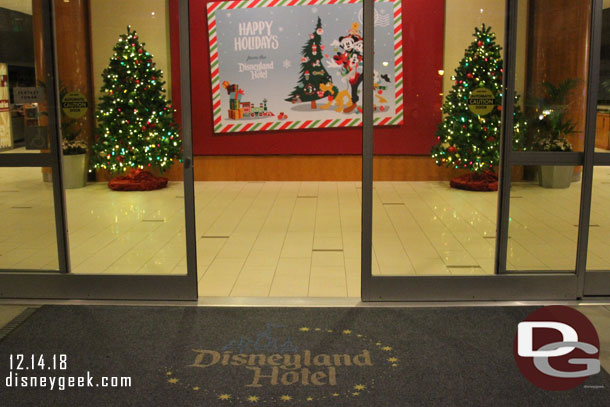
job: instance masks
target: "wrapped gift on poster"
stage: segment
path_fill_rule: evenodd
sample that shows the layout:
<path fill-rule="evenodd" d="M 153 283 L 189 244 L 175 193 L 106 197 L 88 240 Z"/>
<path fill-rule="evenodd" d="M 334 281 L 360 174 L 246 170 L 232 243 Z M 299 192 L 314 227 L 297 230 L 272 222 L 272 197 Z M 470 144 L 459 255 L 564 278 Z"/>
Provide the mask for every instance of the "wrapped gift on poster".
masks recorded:
<path fill-rule="evenodd" d="M 234 100 L 241 101 L 241 99 L 244 93 L 243 90 L 237 90 L 239 91 L 229 93 L 230 97 L 230 100 Z"/>
<path fill-rule="evenodd" d="M 232 84 L 227 87 L 227 92 L 230 96 L 230 100 L 241 100 L 242 95 L 244 94 L 243 90 L 239 90 L 239 85 L 236 84 Z"/>
<path fill-rule="evenodd" d="M 232 119 L 239 119 L 243 118 L 243 109 L 231 109 L 227 112 L 229 112 L 229 118 Z"/>
<path fill-rule="evenodd" d="M 240 109 L 241 107 L 241 103 L 237 100 L 233 100 L 233 99 L 229 101 L 229 108 L 232 110 Z"/>

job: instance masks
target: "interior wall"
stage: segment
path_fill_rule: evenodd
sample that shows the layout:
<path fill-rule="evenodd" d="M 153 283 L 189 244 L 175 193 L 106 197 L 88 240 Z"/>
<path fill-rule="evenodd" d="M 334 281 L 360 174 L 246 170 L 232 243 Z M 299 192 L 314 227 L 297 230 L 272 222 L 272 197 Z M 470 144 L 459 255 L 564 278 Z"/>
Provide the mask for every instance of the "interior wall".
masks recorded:
<path fill-rule="evenodd" d="M 531 0 L 530 5 L 530 34 L 528 54 L 528 92 L 533 95 L 539 95 L 544 93 L 542 83 L 547 82 L 558 84 L 567 79 L 574 79 L 578 81 L 566 98 L 567 118 L 575 122 L 575 131 L 567 137 L 575 151 L 584 151 L 584 134 L 586 119 L 586 100 L 588 73 L 588 63 L 589 43 L 591 0 L 584 1 L 574 0 Z"/>
<path fill-rule="evenodd" d="M 128 25 L 137 31 L 140 38 L 145 44 L 145 49 L 153 55 L 153 60 L 158 68 L 162 70 L 168 99 L 171 95 L 171 64 L 170 45 L 169 12 L 168 0 L 90 0 L 92 49 L 94 90 L 96 102 L 100 94 L 100 89 L 103 83 L 102 72 L 108 65 L 109 61 L 113 54 L 113 48 L 121 34 L 125 33 Z"/>
<path fill-rule="evenodd" d="M 443 46 L 444 0 L 429 0 L 425 2 L 402 0 L 402 24 L 404 28 L 402 34 L 404 68 L 403 73 L 403 99 L 404 124 L 393 126 L 379 126 L 375 131 L 375 153 L 391 155 L 407 154 L 428 155 L 435 141 L 434 134 L 441 117 L 440 110 L 441 104 L 442 78 L 436 73 L 442 68 Z M 360 129 L 351 127 L 323 129 L 241 132 L 220 135 L 213 132 L 213 114 L 210 103 L 212 93 L 206 3 L 214 0 L 190 0 L 191 24 L 191 66 L 192 110 L 197 113 L 197 119 L 193 123 L 193 150 L 195 155 L 339 155 L 360 154 L 362 146 Z M 178 89 L 174 86 L 175 99 L 179 96 Z M 171 2 L 177 4 L 177 0 Z"/>
<path fill-rule="evenodd" d="M 446 96 L 455 82 L 450 80 L 464 55 L 465 50 L 474 39 L 474 27 L 480 27 L 483 23 L 487 26 L 491 26 L 497 37 L 497 43 L 504 48 L 506 4 L 504 0 L 445 0 L 445 35 L 443 92 Z M 517 60 L 515 88 L 518 94 L 523 95 L 525 84 L 525 67 L 527 24 L 527 1 L 519 1 L 518 21 Z"/>

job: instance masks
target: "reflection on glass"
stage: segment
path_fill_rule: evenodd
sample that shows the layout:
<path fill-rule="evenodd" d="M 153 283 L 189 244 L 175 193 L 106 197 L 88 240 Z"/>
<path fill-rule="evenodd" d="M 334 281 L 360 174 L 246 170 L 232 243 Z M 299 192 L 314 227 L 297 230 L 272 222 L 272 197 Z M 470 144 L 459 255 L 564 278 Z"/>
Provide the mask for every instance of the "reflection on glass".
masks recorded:
<path fill-rule="evenodd" d="M 437 22 L 428 30 L 444 30 L 441 65 L 426 65 L 425 76 L 431 72 L 434 76 L 420 92 L 405 96 L 405 125 L 393 134 L 391 129 L 377 128 L 375 134 L 374 178 L 373 209 L 373 275 L 489 275 L 494 273 L 494 261 L 497 195 L 497 177 L 495 172 L 499 163 L 499 151 L 502 92 L 505 1 L 467 2 L 448 0 L 445 4 L 445 20 Z M 400 144 L 404 138 L 425 144 L 425 148 Z M 515 132 L 519 137 L 523 124 L 522 120 L 516 120 Z M 425 98 L 431 103 L 410 103 Z M 391 157 L 382 155 L 397 153 L 403 156 Z M 408 156 L 415 153 L 429 155 L 421 157 Z M 433 48 L 432 39 L 428 38 L 429 46 Z M 429 140 L 423 135 L 435 135 Z"/>
<path fill-rule="evenodd" d="M 171 94 L 171 65 L 168 3 L 164 0 L 145 2 L 109 0 L 91 0 L 91 20 L 84 2 L 55 2 L 59 76 L 61 84 L 63 156 L 72 272 L 94 274 L 186 274 L 185 218 L 183 185 L 178 161 L 181 157 L 180 140 L 169 99 Z M 129 177 L 119 182 L 122 189 L 141 188 L 144 184 L 139 180 L 152 178 L 162 174 L 170 179 L 167 187 L 148 191 L 136 190 L 118 192 L 108 188 L 108 179 L 117 176 Z M 89 152 L 90 183 L 85 183 L 87 172 L 86 152 Z M 147 170 L 152 174 L 132 172 L 134 168 Z"/>
<path fill-rule="evenodd" d="M 604 2 L 605 9 L 603 9 L 602 26 L 600 65 L 600 89 L 597 104 L 597 120 L 595 146 L 599 152 L 610 152 L 610 52 L 607 51 L 610 49 L 610 4 Z"/>
<path fill-rule="evenodd" d="M 564 166 L 550 166 L 538 170 L 538 181 L 513 181 L 511 186 L 508 248 L 507 253 L 507 270 L 575 270 L 581 187 L 578 177 L 582 167 Z"/>
<path fill-rule="evenodd" d="M 517 56 L 517 69 L 525 73 L 521 78 L 517 75 L 517 84 L 521 81 L 525 95 L 525 110 L 528 120 L 525 148 L 530 151 L 583 151 L 586 105 L 586 97 L 591 1 L 570 0 L 561 3 L 549 1 L 529 1 L 527 18 L 520 19 L 519 25 L 527 30 L 527 52 Z M 580 182 L 581 167 L 565 166 L 524 166 L 522 181 L 514 180 L 512 185 L 507 263 L 506 270 L 575 270 L 580 198 Z"/>
<path fill-rule="evenodd" d="M 587 270 L 610 270 L 610 243 L 607 238 L 610 236 L 610 211 L 608 205 L 610 201 L 610 167 L 595 167 L 593 184 L 591 210 L 587 258 Z"/>
<path fill-rule="evenodd" d="M 594 167 L 590 223 L 587 258 L 587 270 L 610 270 L 610 245 L 608 241 L 610 221 L 610 211 L 608 207 L 610 200 L 610 167 Z M 610 46 L 610 7 L 603 8 L 600 65 L 600 89 L 597 102 L 597 117 L 595 141 L 596 152 L 605 154 L 610 153 L 610 55 L 607 51 Z"/>
<path fill-rule="evenodd" d="M 526 99 L 525 108 L 530 124 L 530 129 L 526 138 L 526 149 L 538 151 L 583 151 L 586 108 L 586 100 L 591 0 L 570 0 L 559 3 L 555 1 L 529 1 L 528 15 L 519 21 L 519 26 L 528 29 L 527 52 L 517 56 L 517 68 L 526 74 L 522 79 L 517 76 L 517 83 L 524 82 Z M 526 169 L 526 178 L 532 178 L 535 169 Z"/>
<path fill-rule="evenodd" d="M 0 168 L 0 216 L 2 223 L 0 230 L 0 269 L 35 270 L 58 270 L 58 256 L 56 240 L 54 201 L 52 185 L 43 181 L 40 175 L 40 168 L 29 168 L 18 167 L 14 168 Z"/>
<path fill-rule="evenodd" d="M 33 2 L 29 0 L 17 0 L 0 4 L 0 17 L 3 27 L 0 31 L 0 41 L 5 45 L 0 48 L 0 89 L 0 153 L 35 153 L 48 152 L 49 145 L 48 124 L 45 96 L 47 80 L 45 73 L 43 41 L 33 41 L 43 36 L 41 9 L 42 2 Z M 50 181 L 50 169 L 44 169 L 44 178 Z"/>

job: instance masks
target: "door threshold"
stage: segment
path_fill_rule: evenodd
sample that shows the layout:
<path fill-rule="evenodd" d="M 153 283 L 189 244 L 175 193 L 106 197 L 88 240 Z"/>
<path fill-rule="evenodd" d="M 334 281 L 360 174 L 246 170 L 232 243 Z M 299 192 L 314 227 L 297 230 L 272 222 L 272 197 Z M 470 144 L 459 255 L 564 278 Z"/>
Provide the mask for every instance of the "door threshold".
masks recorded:
<path fill-rule="evenodd" d="M 557 301 L 450 301 L 444 302 L 440 301 L 398 302 L 363 302 L 358 298 L 337 297 L 333 298 L 313 297 L 200 297 L 195 301 L 154 301 L 102 300 L 55 300 L 33 299 L 0 299 L 0 305 L 26 305 L 30 306 L 53 305 L 117 306 L 170 306 L 231 307 L 368 307 L 372 308 L 379 307 L 395 308 L 400 307 L 483 307 L 506 306 L 541 306 L 554 305 L 577 306 L 610 306 L 610 298 Z"/>

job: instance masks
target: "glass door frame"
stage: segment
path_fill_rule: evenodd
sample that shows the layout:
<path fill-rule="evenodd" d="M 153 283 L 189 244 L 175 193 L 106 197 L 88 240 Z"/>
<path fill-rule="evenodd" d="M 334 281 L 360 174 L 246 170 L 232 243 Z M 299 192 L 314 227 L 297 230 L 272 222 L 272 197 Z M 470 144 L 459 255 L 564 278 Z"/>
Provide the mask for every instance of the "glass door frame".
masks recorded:
<path fill-rule="evenodd" d="M 44 54 L 47 71 L 47 82 L 55 85 L 47 87 L 46 96 L 49 118 L 50 153 L 36 154 L 0 154 L 0 167 L 51 167 L 53 171 L 53 185 L 59 266 L 59 270 L 4 270 L 0 272 L 0 298 L 91 299 L 162 300 L 197 300 L 197 277 L 194 182 L 192 143 L 192 125 L 190 71 L 190 25 L 188 0 L 179 0 L 180 74 L 182 108 L 181 112 L 183 145 L 185 224 L 187 259 L 187 275 L 79 275 L 71 274 L 66 207 L 66 199 L 62 176 L 62 152 L 60 142 L 59 80 L 57 66 L 57 54 L 53 0 L 42 0 Z"/>
<path fill-rule="evenodd" d="M 513 98 L 515 83 L 517 16 L 517 0 L 506 0 L 506 26 L 504 82 L 505 94 L 502 113 L 502 135 L 495 268 L 497 274 L 489 276 L 399 276 L 384 277 L 372 275 L 373 117 L 373 64 L 364 64 L 363 98 L 362 209 L 362 237 L 361 296 L 363 301 L 529 300 L 572 300 L 588 295 L 610 295 L 599 287 L 610 286 L 610 271 L 585 272 L 594 166 L 610 166 L 610 154 L 594 153 L 596 99 L 599 82 L 599 53 L 601 42 L 601 20 L 602 0 L 592 0 L 587 111 L 584 152 L 560 153 L 513 152 L 511 148 L 513 105 L 504 102 Z M 190 68 L 190 21 L 188 0 L 179 0 L 180 70 L 182 117 L 187 274 L 166 276 L 106 275 L 73 275 L 70 271 L 66 202 L 62 179 L 62 152 L 59 146 L 59 86 L 57 74 L 53 0 L 42 0 L 43 10 L 45 53 L 48 80 L 55 84 L 47 90 L 51 152 L 42 154 L 0 154 L 0 167 L 52 167 L 59 270 L 8 270 L 0 272 L 0 298 L 98 299 L 161 300 L 197 300 L 197 274 Z M 506 271 L 506 257 L 508 233 L 510 178 L 505 176 L 513 165 L 538 165 L 546 163 L 583 166 L 582 190 L 575 271 Z M 372 39 L 364 43 L 364 58 L 373 61 L 374 0 L 364 0 L 364 37 Z"/>
<path fill-rule="evenodd" d="M 63 183 L 59 143 L 59 139 L 56 135 L 57 123 L 56 106 L 57 90 L 56 86 L 45 86 L 45 98 L 47 102 L 48 120 L 49 152 L 0 154 L 0 168 L 51 168 L 54 211 L 56 228 L 55 232 L 57 248 L 58 270 L 12 270 L 19 273 L 67 273 L 69 268 L 69 259 L 67 255 L 68 243 L 65 234 L 61 232 L 66 228 L 65 222 L 66 218 L 65 209 L 65 195 L 63 191 Z M 52 44 L 53 30 L 51 11 L 43 2 L 41 17 L 42 24 L 41 28 L 42 40 L 44 44 Z M 44 46 L 43 53 L 44 65 L 46 69 L 46 83 L 54 83 L 54 62 L 52 49 Z M 0 298 L 4 292 L 4 285 L 0 278 Z"/>
<path fill-rule="evenodd" d="M 584 296 L 608 296 L 610 291 L 610 270 L 587 270 L 584 277 Z M 592 161 L 592 174 L 596 167 L 610 167 L 610 152 L 600 153 L 602 152 L 594 152 Z M 590 209 L 592 202 L 592 189 L 591 187 L 587 203 Z M 593 145 L 590 148 L 594 151 L 595 145 L 594 136 L 588 142 Z M 587 217 L 587 224 L 591 223 Z M 600 39 L 601 37 L 601 26 L 600 28 Z M 592 188 L 592 178 L 590 181 Z M 586 259 L 584 259 L 585 265 L 586 267 Z M 599 79 L 599 71 L 598 72 L 597 76 Z M 588 120 L 596 120 L 590 118 Z M 597 62 L 599 65 L 599 58 Z"/>
<path fill-rule="evenodd" d="M 594 291 L 604 283 L 610 289 L 610 272 L 586 273 L 586 265 L 593 173 L 593 165 L 610 165 L 610 155 L 594 154 L 597 97 L 599 84 L 602 0 L 592 0 L 587 95 L 587 105 L 584 152 L 513 152 L 512 147 L 514 104 L 505 102 L 514 100 L 517 35 L 518 0 L 506 0 L 504 59 L 504 94 L 502 110 L 502 134 L 500 154 L 498 211 L 495 259 L 495 274 L 486 276 L 376 276 L 372 275 L 373 187 L 373 64 L 365 64 L 364 69 L 363 127 L 362 255 L 361 286 L 363 301 L 404 301 L 543 300 L 575 300 L 586 295 L 610 295 L 610 290 Z M 510 205 L 511 169 L 513 165 L 541 165 L 545 164 L 583 166 L 576 264 L 574 271 L 547 270 L 543 271 L 506 271 L 506 264 Z M 368 39 L 364 45 L 364 60 L 373 61 L 373 38 L 374 0 L 364 0 L 364 38 Z"/>

